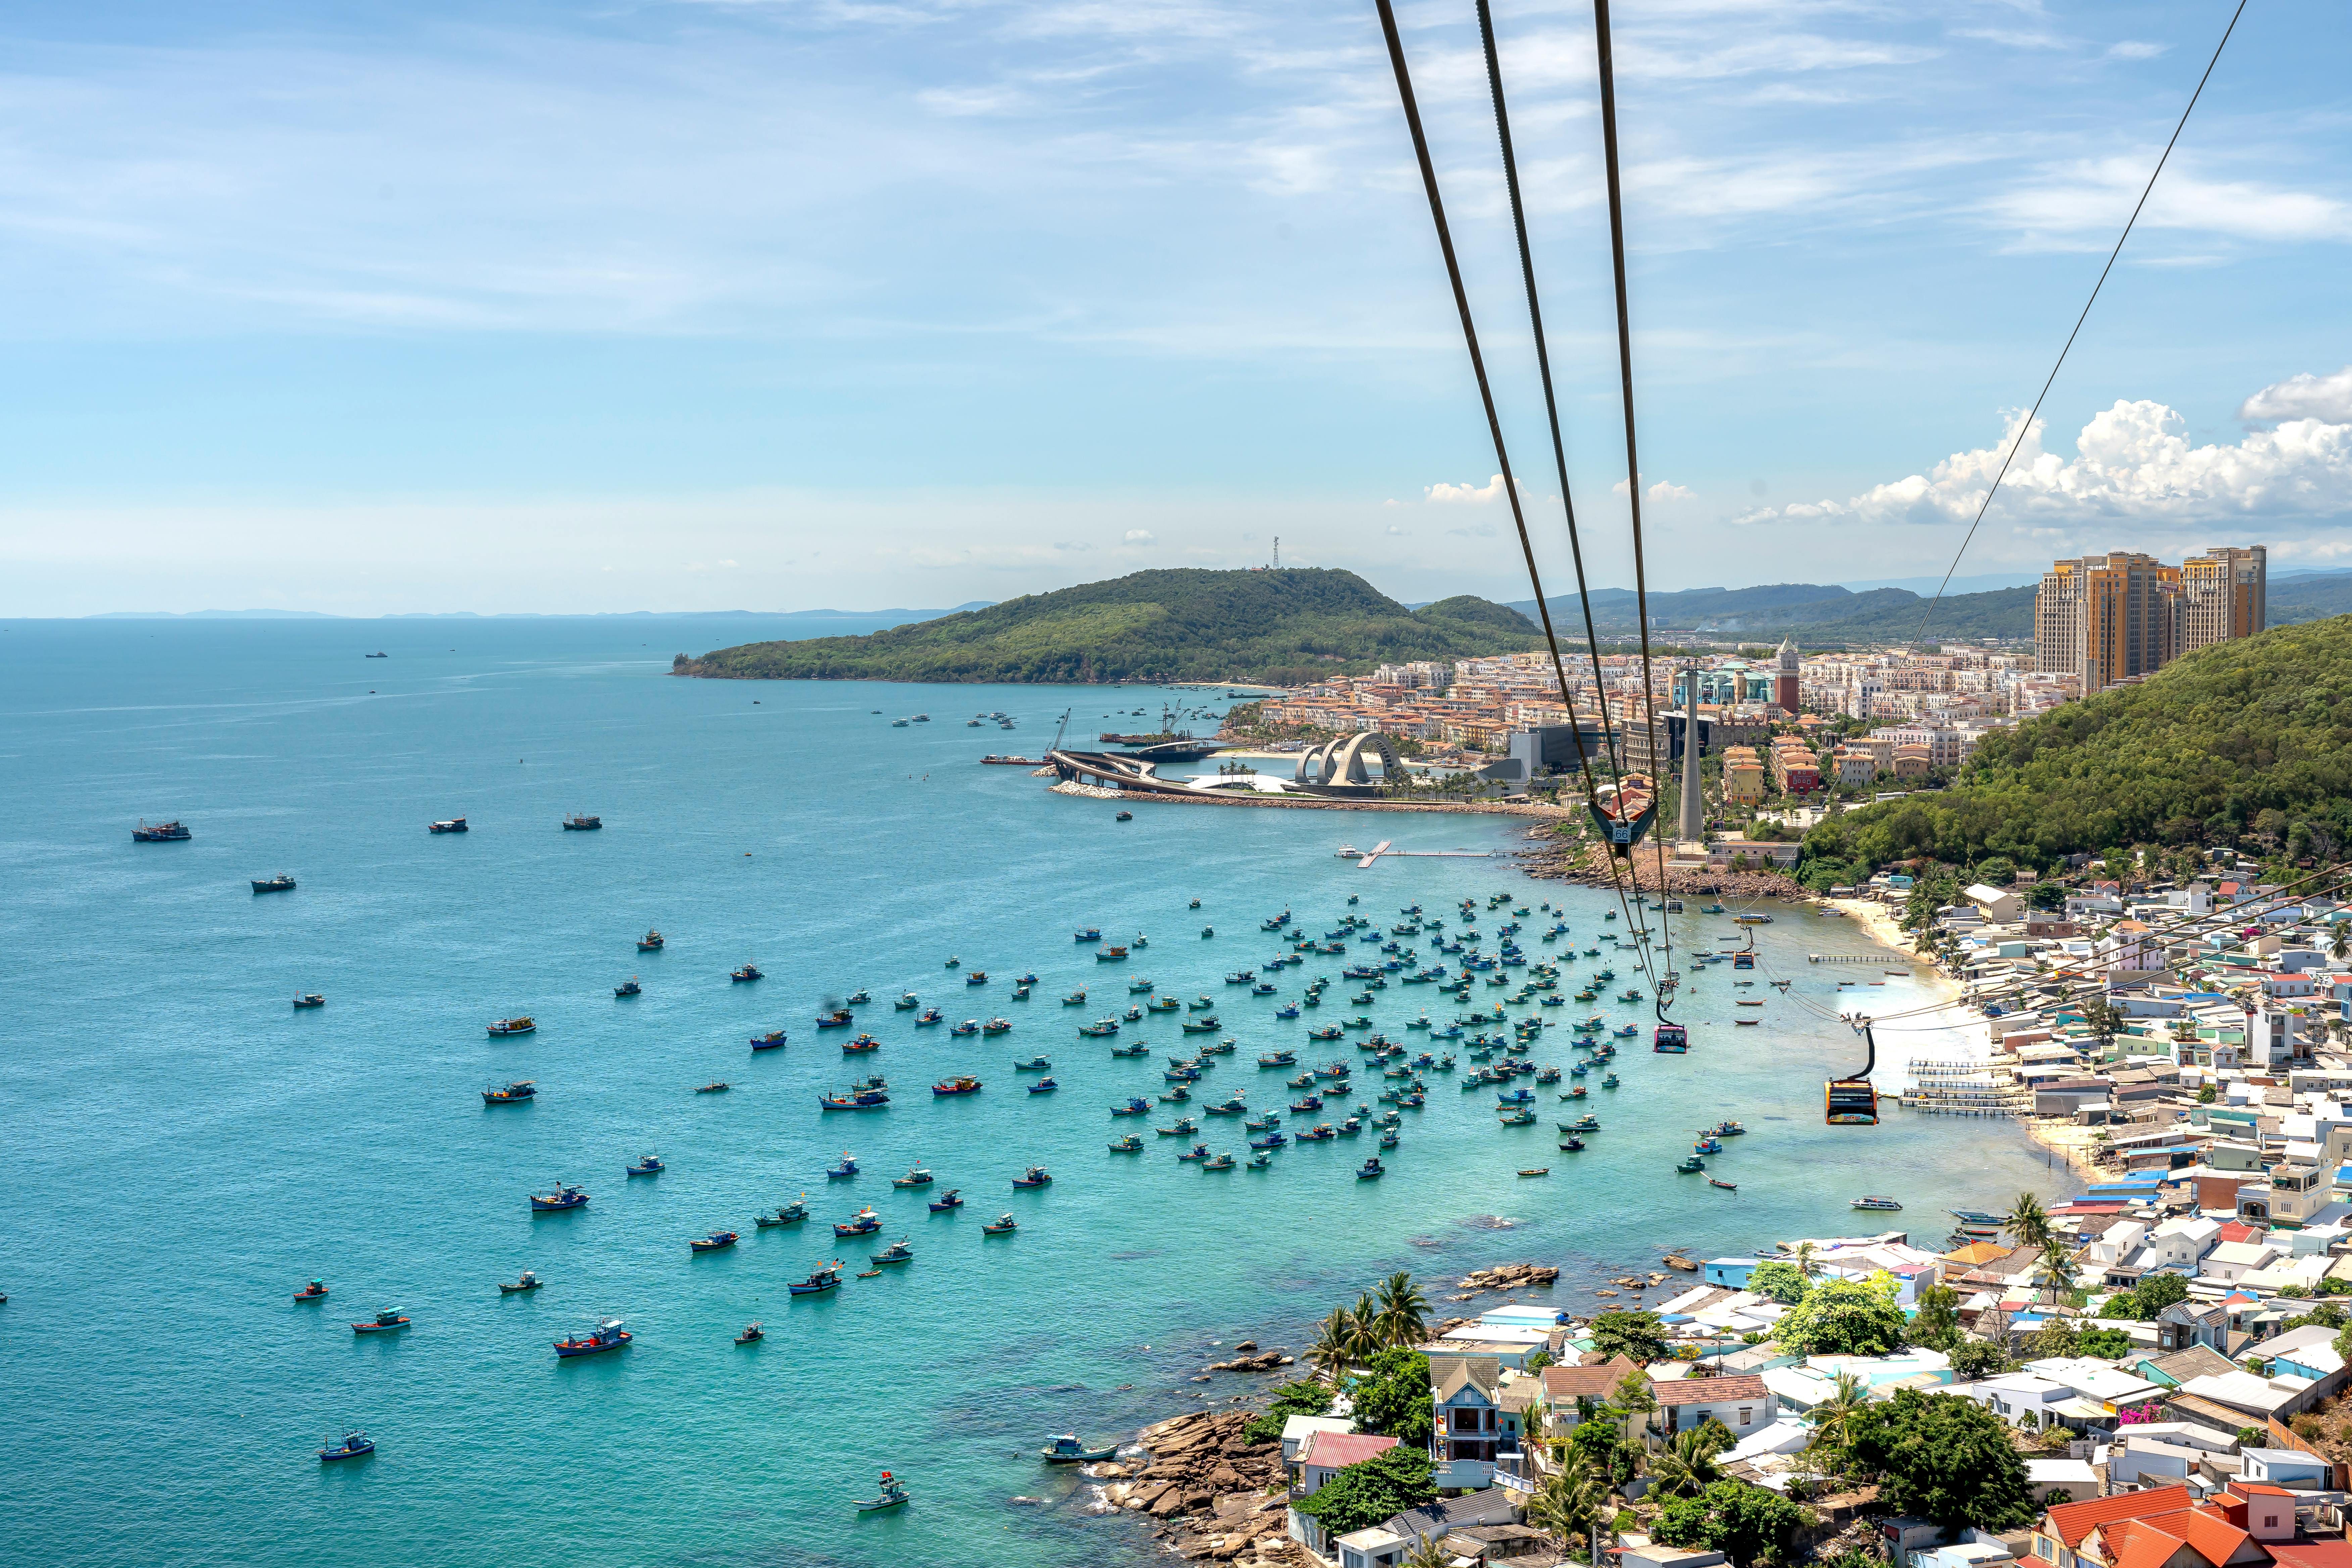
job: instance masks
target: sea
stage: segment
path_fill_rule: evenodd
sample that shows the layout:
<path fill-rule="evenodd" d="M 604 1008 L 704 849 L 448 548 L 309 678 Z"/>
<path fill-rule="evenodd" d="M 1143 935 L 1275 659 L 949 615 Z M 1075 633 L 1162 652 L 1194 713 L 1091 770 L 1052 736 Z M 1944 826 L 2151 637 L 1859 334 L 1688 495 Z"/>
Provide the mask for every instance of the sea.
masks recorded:
<path fill-rule="evenodd" d="M 42 1563 L 1121 1565 L 1163 1555 L 1082 1476 L 1035 1460 L 1052 1433 L 1101 1441 L 1268 1384 L 1201 1370 L 1242 1339 L 1300 1351 L 1318 1317 L 1403 1269 L 1447 1312 L 1460 1275 L 1507 1260 L 1558 1264 L 1563 1309 L 1670 1247 L 1714 1258 L 1794 1238 L 1902 1229 L 1932 1245 L 1956 1206 L 2000 1207 L 2065 1179 L 2006 1122 L 1892 1113 L 1874 1129 L 1824 1126 L 1821 1083 L 1862 1055 L 1842 1010 L 1911 1018 L 1937 998 L 1899 963 L 1814 964 L 1809 954 L 1872 954 L 1850 923 L 1774 904 L 1769 926 L 1658 914 L 1681 956 L 1756 939 L 1758 987 L 1712 967 L 1685 1001 L 1688 1055 L 1651 1053 L 1652 1006 L 1606 1001 L 1634 978 L 1608 894 L 1528 879 L 1524 818 L 1138 805 L 1132 818 L 980 755 L 1157 723 L 1162 704 L 1222 710 L 1222 691 L 676 679 L 671 657 L 772 633 L 755 617 L 0 622 L 0 933 L 16 963 L 1 1052 L 0 1559 Z M 1361 1013 L 1396 1039 L 1507 994 L 1480 984 L 1462 1003 L 1392 981 L 1362 1005 L 1338 972 L 1379 944 L 1275 971 L 1271 997 L 1226 980 L 1287 950 L 1267 919 L 1319 937 L 1356 913 L 1384 928 L 1474 899 L 1489 953 L 1504 890 L 1529 910 L 1517 941 L 1576 978 L 1614 961 L 1600 1011 L 1628 1037 L 1584 1152 L 1556 1150 L 1554 1122 L 1582 1110 L 1539 1089 L 1536 1126 L 1498 1126 L 1494 1094 L 1436 1073 L 1379 1182 L 1354 1179 L 1371 1138 L 1284 1147 L 1268 1171 L 1203 1172 L 1153 1129 L 1235 1091 L 1260 1111 L 1295 1098 L 1259 1053 L 1361 1059 L 1306 1030 Z M 1188 1105 L 1114 1121 L 1112 1104 L 1160 1092 L 1168 1057 L 1231 1037 Z M 1182 1035 L 1172 1013 L 1088 1039 L 1076 1027 L 1142 1002 L 1209 997 L 1217 1034 Z M 1698 1127 L 1728 1116 L 1749 1129 L 1710 1164 L 1736 1193 L 1675 1171 Z M 861 988 L 877 1052 L 851 1057 L 816 1016 Z M 622 1352 L 560 1362 L 551 1343 L 613 1315 L 635 1337 Z M 889 1081 L 887 1111 L 824 1113 L 818 1098 L 871 1072 Z M 837 1293 L 793 1300 L 785 1285 L 837 1258 L 851 1276 Z M 534 1215 L 527 1197 L 567 1182 L 592 1194 L 584 1209 Z M 371 1458 L 322 1465 L 317 1449 L 359 1427 L 380 1445 Z M 914 1497 L 891 1514 L 855 1513 L 887 1468 Z M 756 1232 L 752 1215 L 806 1195 L 810 1224 Z M 1378 841 L 1486 856 L 1342 858 Z M 869 1252 L 904 1237 L 915 1261 L 862 1279 Z M 1202 1117 L 1210 1145 L 1247 1156 L 1237 1119 Z M 141 819 L 184 821 L 189 842 L 134 844 Z M 1277 1019 L 1316 973 L 1335 980 L 1322 1008 Z M 1015 1058 L 1048 1056 L 1057 1089 L 1033 1095 Z M 836 1241 L 830 1225 L 870 1205 L 881 1229 Z M 534 1101 L 488 1107 L 481 1090 L 522 1079 Z M 350 1325 L 388 1309 L 413 1326 L 363 1337 Z M 955 1038 L 946 1026 L 997 1016 L 1010 1033 Z M 892 1002 L 908 992 L 947 1019 L 928 1028 Z M 1862 1193 L 1897 1196 L 1900 1215 L 1850 1211 Z M 689 1238 L 739 1230 L 733 1249 L 693 1255 Z M 486 1024 L 520 1014 L 537 1032 L 498 1040 Z M 935 1099 L 933 1082 L 966 1072 L 981 1091 Z M 1573 1060 L 1558 1026 L 1534 1058 Z M 545 1289 L 500 1296 L 528 1268 Z"/>

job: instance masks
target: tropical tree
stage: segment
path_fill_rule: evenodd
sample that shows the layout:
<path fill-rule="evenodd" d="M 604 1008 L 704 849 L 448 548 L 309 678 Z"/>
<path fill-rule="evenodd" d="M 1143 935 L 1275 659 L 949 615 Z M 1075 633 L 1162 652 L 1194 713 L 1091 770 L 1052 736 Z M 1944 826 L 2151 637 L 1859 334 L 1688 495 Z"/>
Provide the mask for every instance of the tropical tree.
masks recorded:
<path fill-rule="evenodd" d="M 1341 1468 L 1316 1492 L 1294 1504 L 1299 1512 L 1314 1519 L 1328 1534 L 1338 1536 L 1371 1526 L 1431 1500 L 1435 1495 L 1433 1463 L 1422 1447 L 1402 1441 L 1369 1459 Z"/>
<path fill-rule="evenodd" d="M 1841 1371 L 1835 1376 L 1832 1392 L 1806 1415 L 1815 1430 L 1811 1447 L 1828 1462 L 1822 1467 L 1827 1473 L 1843 1475 L 1858 1420 L 1871 1401 L 1866 1381 L 1852 1372 Z"/>
<path fill-rule="evenodd" d="M 1820 1272 L 1822 1266 L 1816 1258 L 1816 1244 L 1809 1239 L 1799 1243 L 1792 1255 L 1795 1267 L 1803 1278 L 1811 1279 Z"/>
<path fill-rule="evenodd" d="M 1352 1384 L 1349 1391 L 1356 1419 L 1368 1432 L 1397 1437 L 1401 1444 L 1426 1448 L 1434 1432 L 1428 1357 L 1415 1351 L 1393 1347 L 1369 1357 L 1365 1373 Z"/>
<path fill-rule="evenodd" d="M 1601 1313 L 1593 1321 L 1590 1332 L 1595 1350 L 1608 1357 L 1622 1355 L 1642 1365 L 1659 1359 L 1665 1351 L 1665 1332 L 1655 1312 L 1644 1310 L 1614 1310 Z"/>
<path fill-rule="evenodd" d="M 1811 1511 L 1770 1490 L 1728 1479 L 1714 1482 L 1700 1496 L 1670 1502 L 1662 1511 L 1652 1531 L 1654 1538 L 1669 1545 L 1723 1552 L 1738 1568 L 1747 1568 L 1760 1556 L 1780 1557 L 1798 1531 L 1814 1521 Z"/>
<path fill-rule="evenodd" d="M 1722 1476 L 1714 1460 L 1721 1449 L 1718 1437 L 1703 1426 L 1676 1434 L 1663 1449 L 1650 1457 L 1647 1462 L 1654 1494 L 1664 1500 L 1696 1496 Z"/>
<path fill-rule="evenodd" d="M 1346 1310 L 1352 1359 L 1360 1363 L 1367 1361 L 1387 1346 L 1379 1327 L 1379 1309 L 1370 1293 L 1360 1294 L 1353 1307 Z"/>
<path fill-rule="evenodd" d="M 1748 1289 L 1785 1305 L 1792 1305 L 1801 1300 L 1810 1288 L 1811 1280 L 1794 1262 L 1775 1258 L 1759 1262 L 1748 1279 Z"/>
<path fill-rule="evenodd" d="M 1352 1326 L 1347 1308 L 1336 1309 L 1318 1324 L 1315 1338 L 1307 1348 L 1307 1360 L 1323 1374 L 1335 1381 L 1344 1373 L 1350 1361 Z"/>
<path fill-rule="evenodd" d="M 2033 1277 L 2038 1289 L 2045 1289 L 2050 1291 L 2053 1301 L 2061 1300 L 2076 1287 L 2076 1271 L 2074 1262 L 2062 1248 L 2053 1246 L 2036 1262 Z"/>
<path fill-rule="evenodd" d="M 1528 1522 L 1555 1536 L 1565 1550 L 1574 1536 L 1589 1536 L 1607 1505 L 1608 1489 L 1606 1482 L 1587 1467 L 1574 1464 L 1549 1476 L 1530 1495 L 1524 1508 Z"/>
<path fill-rule="evenodd" d="M 1428 1301 L 1409 1273 L 1402 1271 L 1391 1275 L 1379 1288 L 1376 1323 L 1381 1336 L 1387 1346 L 1413 1347 L 1426 1338 Z"/>
<path fill-rule="evenodd" d="M 1958 1299 L 1956 1289 L 1944 1286 L 1932 1286 L 1918 1292 L 1916 1310 L 1907 1329 L 1907 1337 L 1914 1345 L 1948 1352 L 1958 1340 L 1961 1332 L 1957 1316 Z"/>
<path fill-rule="evenodd" d="M 1865 1282 L 1833 1278 L 1814 1288 L 1800 1304 L 1788 1310 L 1772 1326 L 1771 1339 L 1783 1349 L 1809 1355 L 1824 1354 L 1881 1355 L 1903 1344 L 1907 1323 L 1895 1301 L 1895 1288 L 1891 1278 L 1880 1273 Z"/>
<path fill-rule="evenodd" d="M 1880 1477 L 1882 1500 L 1895 1512 L 1916 1515 L 1945 1526 L 2000 1530 L 2033 1518 L 2035 1510 L 2023 1466 L 2005 1424 L 1983 1405 L 1962 1397 L 1900 1388 L 1892 1400 L 1870 1405 L 1856 1417 L 1851 1452 L 1857 1464 Z"/>
<path fill-rule="evenodd" d="M 2020 1194 L 2003 1226 L 2016 1246 L 2048 1248 L 2051 1243 L 2051 1230 L 2048 1216 L 2034 1194 L 2027 1191 Z"/>
<path fill-rule="evenodd" d="M 1452 1557 L 1431 1536 L 1422 1536 L 1415 1546 L 1402 1561 L 1401 1568 L 1451 1568 Z"/>

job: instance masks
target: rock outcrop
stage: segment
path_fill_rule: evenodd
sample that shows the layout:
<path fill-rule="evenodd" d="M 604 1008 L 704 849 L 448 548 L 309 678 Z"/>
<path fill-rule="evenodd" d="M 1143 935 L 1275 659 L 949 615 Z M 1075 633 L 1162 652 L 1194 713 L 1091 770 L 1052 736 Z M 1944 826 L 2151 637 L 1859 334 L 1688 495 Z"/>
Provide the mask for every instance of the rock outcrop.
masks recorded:
<path fill-rule="evenodd" d="M 1169 1523 L 1162 1534 L 1173 1550 L 1191 1559 L 1250 1564 L 1291 1563 L 1279 1443 L 1249 1443 L 1243 1435 L 1255 1415 L 1250 1411 L 1194 1412 L 1155 1424 L 1139 1436 L 1150 1458 L 1116 1467 L 1123 1476 L 1106 1488 L 1107 1502 Z"/>
<path fill-rule="evenodd" d="M 1558 1268 L 1532 1263 L 1514 1263 L 1475 1271 L 1457 1282 L 1457 1289 L 1468 1292 L 1550 1288 L 1556 1281 L 1560 1271 Z"/>

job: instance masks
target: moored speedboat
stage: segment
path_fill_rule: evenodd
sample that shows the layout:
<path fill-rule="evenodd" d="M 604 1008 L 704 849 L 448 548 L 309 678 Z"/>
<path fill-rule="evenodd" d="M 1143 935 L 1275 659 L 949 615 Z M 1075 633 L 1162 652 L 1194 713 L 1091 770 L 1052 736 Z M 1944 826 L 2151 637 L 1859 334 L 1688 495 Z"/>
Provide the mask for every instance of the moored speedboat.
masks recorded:
<path fill-rule="evenodd" d="M 571 1358 L 602 1353 L 624 1348 L 632 1342 L 633 1336 L 624 1328 L 622 1320 L 609 1318 L 601 1321 L 594 1329 L 585 1334 L 572 1335 L 552 1342 L 558 1358 Z"/>

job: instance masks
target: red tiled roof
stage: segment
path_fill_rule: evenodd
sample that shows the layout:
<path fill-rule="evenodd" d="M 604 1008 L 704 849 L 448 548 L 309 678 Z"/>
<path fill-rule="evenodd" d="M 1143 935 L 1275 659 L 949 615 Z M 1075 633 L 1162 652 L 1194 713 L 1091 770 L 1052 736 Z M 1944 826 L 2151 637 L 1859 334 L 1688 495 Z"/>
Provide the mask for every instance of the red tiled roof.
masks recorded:
<path fill-rule="evenodd" d="M 2299 1541 L 2263 1543 L 2281 1568 L 2352 1568 L 2352 1542 L 2337 1540 Z"/>
<path fill-rule="evenodd" d="M 1622 1354 L 1608 1361 L 1591 1365 L 1566 1366 L 1554 1364 L 1544 1367 L 1542 1373 L 1545 1393 L 1555 1401 L 1572 1400 L 1579 1397 L 1606 1399 L 1627 1373 L 1640 1373 L 1641 1364 Z"/>
<path fill-rule="evenodd" d="M 1334 1433 L 1326 1431 L 1312 1434 L 1300 1451 L 1300 1463 L 1337 1468 L 1364 1461 L 1398 1444 L 1396 1437 L 1364 1434 Z"/>
<path fill-rule="evenodd" d="M 2046 1514 L 2052 1528 L 2069 1549 L 2078 1548 L 2083 1539 L 2094 1529 L 2114 1521 L 2151 1518 L 2188 1510 L 2191 1495 L 2185 1485 L 2134 1492 L 2064 1504 L 2051 1508 Z"/>
<path fill-rule="evenodd" d="M 2193 1509 L 2187 1513 L 2181 1533 L 2190 1545 L 2211 1563 L 2223 1565 L 2252 1539 L 2249 1532 L 2231 1523 L 2218 1511 L 2205 1509 Z"/>
<path fill-rule="evenodd" d="M 1755 1375 L 1724 1375 L 1706 1378 L 1682 1378 L 1653 1383 L 1652 1392 L 1662 1407 L 1734 1402 L 1743 1399 L 1763 1401 L 1770 1393 L 1762 1377 Z"/>

